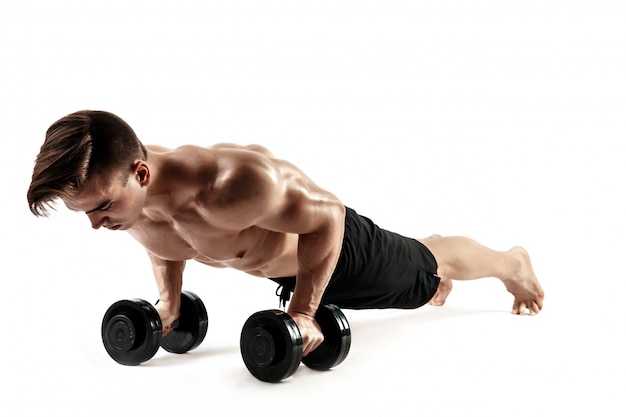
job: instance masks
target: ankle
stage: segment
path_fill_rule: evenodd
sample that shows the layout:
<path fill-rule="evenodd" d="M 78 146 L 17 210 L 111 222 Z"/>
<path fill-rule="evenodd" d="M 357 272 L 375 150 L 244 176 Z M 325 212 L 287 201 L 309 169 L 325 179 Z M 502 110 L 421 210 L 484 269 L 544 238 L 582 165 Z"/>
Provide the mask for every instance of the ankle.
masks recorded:
<path fill-rule="evenodd" d="M 515 247 L 504 253 L 506 254 L 505 271 L 503 271 L 502 278 L 503 282 L 515 280 L 519 277 L 520 270 L 522 269 L 523 263 L 522 255 L 520 252 L 520 248 Z"/>

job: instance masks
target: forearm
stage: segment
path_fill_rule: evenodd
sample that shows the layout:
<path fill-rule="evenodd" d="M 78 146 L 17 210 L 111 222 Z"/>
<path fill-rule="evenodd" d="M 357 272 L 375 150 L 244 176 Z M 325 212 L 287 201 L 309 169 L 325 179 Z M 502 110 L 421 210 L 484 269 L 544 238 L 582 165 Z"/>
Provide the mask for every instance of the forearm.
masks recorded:
<path fill-rule="evenodd" d="M 154 277 L 156 282 L 159 294 L 159 303 L 167 304 L 170 311 L 174 312 L 178 312 L 180 305 L 180 300 L 182 288 L 182 278 L 185 265 L 185 261 L 166 261 L 149 254 L 151 260 Z"/>

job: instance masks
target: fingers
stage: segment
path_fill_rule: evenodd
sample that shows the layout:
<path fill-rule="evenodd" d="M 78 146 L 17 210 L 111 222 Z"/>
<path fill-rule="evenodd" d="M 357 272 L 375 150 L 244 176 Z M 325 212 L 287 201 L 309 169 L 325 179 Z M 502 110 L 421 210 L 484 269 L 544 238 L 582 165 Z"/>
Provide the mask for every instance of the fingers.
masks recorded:
<path fill-rule="evenodd" d="M 313 351 L 322 344 L 324 339 L 323 334 L 321 338 L 314 338 L 309 335 L 305 336 L 303 334 L 303 352 L 302 357 L 306 356 L 311 352 Z"/>
<path fill-rule="evenodd" d="M 302 353 L 304 357 L 321 345 L 324 340 L 324 336 L 320 327 L 313 317 L 307 315 L 296 313 L 290 313 L 300 331 L 302 339 Z"/>
<path fill-rule="evenodd" d="M 161 320 L 162 326 L 162 336 L 165 337 L 173 330 L 178 326 L 180 315 L 180 311 L 173 312 L 168 309 L 164 307 L 164 303 L 157 303 L 156 308 Z"/>
<path fill-rule="evenodd" d="M 301 333 L 303 341 L 303 356 L 307 355 L 318 347 L 322 344 L 324 340 L 324 336 L 316 322 L 314 327 L 308 327 L 301 329 Z"/>

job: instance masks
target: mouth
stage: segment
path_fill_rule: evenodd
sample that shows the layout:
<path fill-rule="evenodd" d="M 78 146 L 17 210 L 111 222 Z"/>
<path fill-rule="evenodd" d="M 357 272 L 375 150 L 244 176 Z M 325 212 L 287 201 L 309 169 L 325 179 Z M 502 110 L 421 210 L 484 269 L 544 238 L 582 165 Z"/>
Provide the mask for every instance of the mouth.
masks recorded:
<path fill-rule="evenodd" d="M 110 226 L 104 226 L 108 229 L 113 231 L 118 230 L 120 229 L 122 225 L 120 224 L 116 224 L 118 225 Z"/>

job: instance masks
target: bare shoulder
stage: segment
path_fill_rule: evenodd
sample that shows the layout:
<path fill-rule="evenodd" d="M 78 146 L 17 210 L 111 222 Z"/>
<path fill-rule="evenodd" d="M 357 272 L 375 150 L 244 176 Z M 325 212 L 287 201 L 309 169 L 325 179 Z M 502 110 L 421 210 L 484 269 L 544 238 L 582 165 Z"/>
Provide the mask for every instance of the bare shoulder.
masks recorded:
<path fill-rule="evenodd" d="M 210 202 L 214 204 L 220 202 L 233 202 L 253 195 L 257 195 L 270 188 L 278 176 L 277 161 L 267 149 L 259 145 L 240 146 L 233 144 L 219 144 L 206 147 L 194 145 L 184 145 L 174 149 L 155 147 L 150 149 L 158 159 L 161 171 L 166 178 L 175 179 L 188 186 L 194 185 L 206 196 L 211 196 Z"/>
<path fill-rule="evenodd" d="M 277 161 L 267 149 L 259 145 L 242 146 L 231 144 L 220 144 L 206 147 L 194 145 L 185 145 L 172 149 L 153 145 L 149 146 L 149 158 L 154 158 L 155 164 L 163 174 L 163 177 L 187 181 L 193 184 L 203 183 L 212 187 L 220 186 L 235 189 L 242 190 L 245 183 L 254 184 L 263 179 L 274 176 Z"/>
<path fill-rule="evenodd" d="M 186 145 L 158 156 L 163 162 L 161 166 L 162 179 L 169 182 L 168 192 L 170 201 L 175 196 L 179 219 L 191 213 L 216 227 L 226 230 L 241 231 L 252 227 L 288 233 L 308 233 L 337 218 L 335 208 L 344 208 L 338 198 L 328 191 L 320 187 L 296 166 L 285 160 L 276 158 L 262 145 L 249 145 L 220 144 L 207 147 Z"/>
<path fill-rule="evenodd" d="M 248 146 L 232 148 L 219 147 L 214 150 L 218 168 L 214 191 L 219 191 L 219 201 L 226 202 L 232 202 L 256 196 L 262 196 L 271 191 L 279 179 L 276 161 L 269 151 L 258 150 Z"/>
<path fill-rule="evenodd" d="M 242 230 L 255 224 L 261 215 L 273 210 L 274 205 L 280 202 L 284 182 L 280 171 L 279 164 L 265 148 L 253 146 L 233 146 L 222 144 L 206 148 L 188 147 L 179 150 L 180 155 L 176 159 L 189 166 L 196 173 L 190 173 L 187 184 L 196 183 L 196 195 L 194 201 L 203 208 L 204 213 L 209 214 L 213 222 L 225 228 Z"/>
<path fill-rule="evenodd" d="M 229 143 L 220 143 L 209 146 L 202 146 L 189 144 L 180 146 L 174 149 L 170 149 L 165 147 L 152 145 L 147 147 L 150 151 L 164 155 L 168 155 L 174 160 L 181 158 L 189 163 L 196 162 L 202 163 L 202 161 L 217 161 L 222 160 L 226 161 L 239 160 L 239 163 L 267 158 L 274 159 L 274 155 L 266 148 L 258 144 L 244 145 L 246 146 Z"/>
<path fill-rule="evenodd" d="M 146 145 L 147 150 L 154 153 L 162 153 L 169 152 L 172 150 L 171 149 L 164 146 L 152 144 L 148 144 L 150 145 Z"/>
<path fill-rule="evenodd" d="M 246 151 L 255 152 L 260 154 L 266 157 L 274 158 L 274 155 L 265 147 L 261 145 L 257 144 L 242 145 L 231 143 L 220 143 L 211 146 L 211 149 L 220 150 Z"/>

